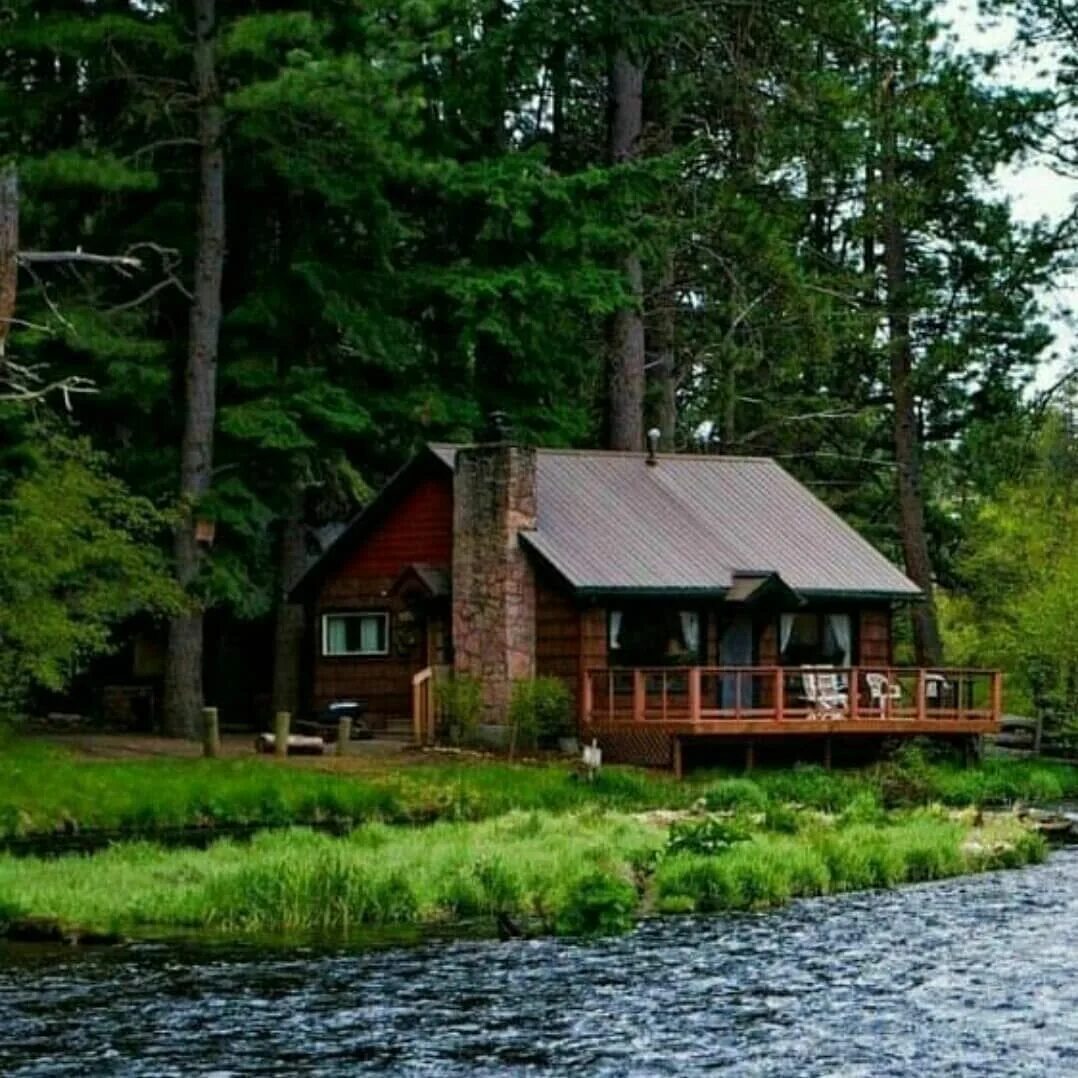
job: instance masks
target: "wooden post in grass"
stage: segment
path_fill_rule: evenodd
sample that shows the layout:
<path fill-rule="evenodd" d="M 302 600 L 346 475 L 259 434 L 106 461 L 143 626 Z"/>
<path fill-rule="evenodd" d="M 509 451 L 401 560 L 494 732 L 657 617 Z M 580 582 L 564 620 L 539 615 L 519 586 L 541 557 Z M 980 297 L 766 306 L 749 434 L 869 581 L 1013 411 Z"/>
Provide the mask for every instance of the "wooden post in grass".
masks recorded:
<path fill-rule="evenodd" d="M 278 711 L 275 716 L 274 725 L 274 755 L 279 758 L 287 757 L 291 714 L 287 711 Z"/>
<path fill-rule="evenodd" d="M 205 707 L 202 711 L 203 755 L 207 758 L 216 758 L 220 756 L 220 741 L 218 709 L 211 707 Z"/>
<path fill-rule="evenodd" d="M 346 755 L 349 742 L 351 738 L 351 716 L 343 716 L 339 719 L 336 752 L 338 756 Z"/>

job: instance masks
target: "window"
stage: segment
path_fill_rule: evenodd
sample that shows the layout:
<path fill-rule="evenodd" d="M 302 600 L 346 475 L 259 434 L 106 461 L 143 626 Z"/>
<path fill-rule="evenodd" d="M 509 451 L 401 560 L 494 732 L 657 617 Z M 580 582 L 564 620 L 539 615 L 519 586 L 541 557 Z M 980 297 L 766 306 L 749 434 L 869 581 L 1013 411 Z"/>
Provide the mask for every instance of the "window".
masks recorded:
<path fill-rule="evenodd" d="M 690 609 L 678 610 L 663 606 L 640 605 L 608 610 L 608 650 L 610 663 L 617 665 L 657 666 L 662 665 L 684 665 L 698 662 L 701 654 L 701 619 L 699 611 Z"/>
<path fill-rule="evenodd" d="M 782 661 L 785 665 L 824 664 L 846 667 L 851 665 L 853 660 L 852 635 L 852 620 L 849 614 L 843 613 L 820 614 L 800 612 L 795 614 L 784 614 L 780 616 L 779 636 Z"/>
<path fill-rule="evenodd" d="M 322 617 L 322 651 L 324 656 L 346 656 L 387 655 L 389 648 L 389 614 L 384 612 L 326 614 Z"/>

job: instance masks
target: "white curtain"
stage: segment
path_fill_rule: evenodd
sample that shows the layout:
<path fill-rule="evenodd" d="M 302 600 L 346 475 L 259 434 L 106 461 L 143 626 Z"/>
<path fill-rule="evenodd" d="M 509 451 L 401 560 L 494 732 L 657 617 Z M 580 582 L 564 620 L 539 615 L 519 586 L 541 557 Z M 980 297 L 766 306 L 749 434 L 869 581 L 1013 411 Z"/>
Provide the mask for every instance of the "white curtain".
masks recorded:
<path fill-rule="evenodd" d="M 851 619 L 848 614 L 828 614 L 827 621 L 831 633 L 842 655 L 841 665 L 847 667 L 851 665 L 852 657 L 852 648 Z"/>
<path fill-rule="evenodd" d="M 780 634 L 779 649 L 780 655 L 784 654 L 787 648 L 791 638 L 794 626 L 795 615 L 791 613 L 789 614 L 783 613 L 780 617 Z"/>
<path fill-rule="evenodd" d="M 679 613 L 682 636 L 687 650 L 695 655 L 699 655 L 700 631 L 699 614 L 695 611 L 683 611 Z"/>
<path fill-rule="evenodd" d="M 384 643 L 381 638 L 382 620 L 380 616 L 367 616 L 360 619 L 360 651 L 364 653 L 377 653 L 384 650 Z"/>
<path fill-rule="evenodd" d="M 325 629 L 324 636 L 324 652 L 328 655 L 339 655 L 347 652 L 347 622 L 345 618 L 337 616 L 337 617 L 326 615 L 324 625 Z"/>
<path fill-rule="evenodd" d="M 621 610 L 614 609 L 609 611 L 609 650 L 617 650 L 620 646 L 620 635 L 623 615 Z"/>

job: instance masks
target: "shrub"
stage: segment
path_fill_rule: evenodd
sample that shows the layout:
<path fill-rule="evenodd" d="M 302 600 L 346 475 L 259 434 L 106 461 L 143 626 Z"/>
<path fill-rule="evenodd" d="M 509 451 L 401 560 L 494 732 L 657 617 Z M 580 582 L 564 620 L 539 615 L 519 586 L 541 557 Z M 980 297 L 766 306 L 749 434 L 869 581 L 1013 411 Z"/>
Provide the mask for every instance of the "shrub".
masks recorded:
<path fill-rule="evenodd" d="M 725 851 L 735 844 L 746 840 L 750 837 L 747 829 L 738 824 L 709 818 L 702 821 L 677 821 L 671 826 L 665 852 L 669 854 L 686 853 L 705 855 L 714 855 Z"/>
<path fill-rule="evenodd" d="M 583 936 L 623 932 L 631 928 L 638 895 L 632 885 L 619 877 L 597 871 L 580 877 L 568 887 L 563 896 L 556 920 L 557 932 L 562 935 Z"/>
<path fill-rule="evenodd" d="M 455 745 L 467 744 L 473 740 L 482 714 L 482 693 L 480 683 L 471 676 L 456 674 L 435 687 L 435 700 L 439 715 L 442 734 L 449 743 Z"/>
<path fill-rule="evenodd" d="M 703 797 L 708 810 L 744 810 L 762 812 L 766 810 L 768 803 L 768 797 L 764 790 L 753 780 L 745 778 L 730 778 L 722 781 L 707 791 Z"/>
<path fill-rule="evenodd" d="M 513 733 L 513 743 L 528 746 L 553 742 L 559 737 L 567 735 L 573 728 L 571 699 L 568 687 L 561 678 L 545 676 L 514 682 L 509 711 L 509 720 Z"/>

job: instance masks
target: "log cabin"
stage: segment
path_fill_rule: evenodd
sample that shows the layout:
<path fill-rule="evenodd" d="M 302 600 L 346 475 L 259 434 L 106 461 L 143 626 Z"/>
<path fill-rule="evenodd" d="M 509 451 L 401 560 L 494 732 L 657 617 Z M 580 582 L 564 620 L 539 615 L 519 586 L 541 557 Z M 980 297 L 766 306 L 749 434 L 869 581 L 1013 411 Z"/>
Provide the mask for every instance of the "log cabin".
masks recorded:
<path fill-rule="evenodd" d="M 362 698 L 374 728 L 408 723 L 418 741 L 434 737 L 431 687 L 440 675 L 470 675 L 480 683 L 485 724 L 504 724 L 514 682 L 543 674 L 563 679 L 570 688 L 581 739 L 597 739 L 608 759 L 680 768 L 685 746 L 733 738 L 750 747 L 774 738 L 827 738 L 837 734 L 879 738 L 934 734 L 961 738 L 997 730 L 1000 716 L 1000 675 L 995 670 L 896 668 L 892 628 L 896 609 L 922 599 L 918 587 L 819 499 L 771 459 L 730 456 L 536 449 L 502 439 L 475 445 L 427 444 L 387 485 L 303 576 L 293 594 L 307 609 L 310 654 L 307 701 L 315 709 L 343 698 Z"/>

